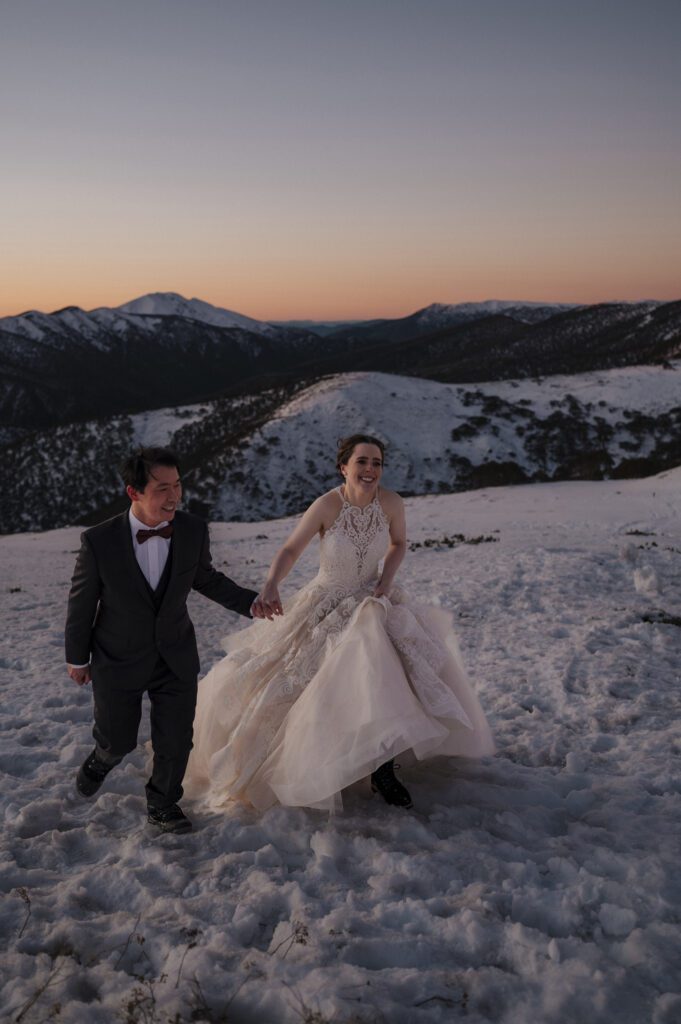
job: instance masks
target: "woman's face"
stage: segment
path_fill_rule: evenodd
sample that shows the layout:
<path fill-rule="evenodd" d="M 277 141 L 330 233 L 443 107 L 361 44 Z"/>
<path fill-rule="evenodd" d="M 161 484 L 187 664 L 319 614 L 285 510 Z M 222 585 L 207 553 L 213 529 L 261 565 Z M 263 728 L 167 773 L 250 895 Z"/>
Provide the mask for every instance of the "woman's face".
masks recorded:
<path fill-rule="evenodd" d="M 356 445 L 347 463 L 341 465 L 341 471 L 347 484 L 360 493 L 370 493 L 376 489 L 382 474 L 383 461 L 380 449 L 376 445 L 364 443 Z"/>

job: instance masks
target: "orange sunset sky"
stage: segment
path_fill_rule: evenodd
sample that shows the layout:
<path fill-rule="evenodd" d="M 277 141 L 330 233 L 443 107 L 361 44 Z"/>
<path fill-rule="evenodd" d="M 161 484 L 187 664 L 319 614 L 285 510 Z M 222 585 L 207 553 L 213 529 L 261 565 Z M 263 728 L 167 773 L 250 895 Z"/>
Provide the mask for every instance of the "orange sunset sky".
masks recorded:
<path fill-rule="evenodd" d="M 681 298 L 681 71 L 676 50 L 681 33 L 681 5 L 676 2 L 573 2 L 401 0 L 253 0 L 249 3 L 161 0 L 105 2 L 25 0 L 3 11 L 0 70 L 3 135 L 3 243 L 0 249 L 0 317 L 34 309 L 121 304 L 150 291 L 176 291 L 261 319 L 337 319 L 404 315 L 432 302 L 476 301 L 490 298 L 581 302 Z"/>

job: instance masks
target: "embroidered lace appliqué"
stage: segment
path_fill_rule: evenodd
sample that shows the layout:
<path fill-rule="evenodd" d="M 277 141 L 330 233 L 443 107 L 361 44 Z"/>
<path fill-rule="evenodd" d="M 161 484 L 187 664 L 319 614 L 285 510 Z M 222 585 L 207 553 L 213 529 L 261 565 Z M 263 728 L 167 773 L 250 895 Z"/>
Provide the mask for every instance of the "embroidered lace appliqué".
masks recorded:
<path fill-rule="evenodd" d="M 385 553 L 389 540 L 389 523 L 377 497 L 364 508 L 351 505 L 338 491 L 343 503 L 337 518 L 324 535 L 321 542 L 319 579 L 332 581 L 338 586 L 354 589 L 360 584 L 377 579 L 379 563 Z"/>

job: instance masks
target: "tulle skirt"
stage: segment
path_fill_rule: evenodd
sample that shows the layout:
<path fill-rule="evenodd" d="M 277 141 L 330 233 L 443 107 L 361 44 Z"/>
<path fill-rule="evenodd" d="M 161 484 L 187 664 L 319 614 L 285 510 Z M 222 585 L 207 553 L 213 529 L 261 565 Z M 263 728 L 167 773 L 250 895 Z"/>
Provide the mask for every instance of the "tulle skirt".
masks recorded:
<path fill-rule="evenodd" d="M 486 719 L 465 674 L 450 615 L 437 607 L 411 604 L 399 588 L 394 588 L 390 599 L 371 597 L 371 586 L 349 594 L 326 588 L 315 580 L 299 591 L 280 619 L 258 620 L 226 641 L 228 653 L 200 683 L 192 753 L 185 782 L 188 793 L 217 808 L 236 798 L 263 810 L 275 803 L 339 811 L 343 789 L 366 776 L 391 757 L 410 751 L 419 760 L 439 755 L 477 757 L 494 753 L 494 744 Z"/>

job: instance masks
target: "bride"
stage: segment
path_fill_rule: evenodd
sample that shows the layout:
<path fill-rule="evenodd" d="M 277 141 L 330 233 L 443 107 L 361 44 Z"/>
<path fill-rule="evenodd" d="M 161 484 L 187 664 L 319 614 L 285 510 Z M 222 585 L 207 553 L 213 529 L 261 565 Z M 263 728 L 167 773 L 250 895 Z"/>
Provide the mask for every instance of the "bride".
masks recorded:
<path fill-rule="evenodd" d="M 406 551 L 406 531 L 403 502 L 399 495 L 380 486 L 385 445 L 375 437 L 357 434 L 340 441 L 337 462 L 344 484 L 315 499 L 275 557 L 265 583 L 253 605 L 254 623 L 228 640 L 228 656 L 216 664 L 200 684 L 188 783 L 216 808 L 235 798 L 263 809 L 275 804 L 340 810 L 342 789 L 370 774 L 372 787 L 390 804 L 412 807 L 409 791 L 395 778 L 393 757 L 408 751 L 418 759 L 441 755 L 483 756 L 495 749 L 484 714 L 466 678 L 449 615 L 440 609 L 411 603 L 394 579 Z M 320 536 L 320 567 L 317 576 L 297 593 L 284 612 L 278 586 L 315 535 Z"/>

